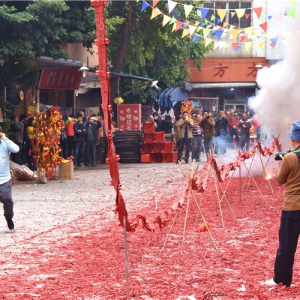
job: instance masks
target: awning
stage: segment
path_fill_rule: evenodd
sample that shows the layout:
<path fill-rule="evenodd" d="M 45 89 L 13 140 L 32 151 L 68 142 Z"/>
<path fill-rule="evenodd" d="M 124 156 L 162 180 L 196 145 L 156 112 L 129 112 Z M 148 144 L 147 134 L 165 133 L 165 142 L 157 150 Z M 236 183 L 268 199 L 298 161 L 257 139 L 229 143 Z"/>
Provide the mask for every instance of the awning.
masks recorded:
<path fill-rule="evenodd" d="M 257 83 L 255 82 L 226 82 L 224 83 L 189 83 L 189 85 L 191 85 L 193 89 L 197 89 L 202 88 L 202 89 L 209 88 L 236 88 L 240 87 L 249 88 L 257 88 Z"/>

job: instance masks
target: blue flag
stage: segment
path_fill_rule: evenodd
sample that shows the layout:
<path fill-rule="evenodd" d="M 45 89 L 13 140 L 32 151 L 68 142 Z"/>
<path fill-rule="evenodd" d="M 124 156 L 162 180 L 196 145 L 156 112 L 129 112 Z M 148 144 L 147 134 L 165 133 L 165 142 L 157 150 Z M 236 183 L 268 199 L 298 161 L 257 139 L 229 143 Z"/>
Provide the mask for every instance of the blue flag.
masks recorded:
<path fill-rule="evenodd" d="M 202 20 L 203 18 L 204 20 L 207 15 L 210 9 L 208 8 L 200 8 Z"/>
<path fill-rule="evenodd" d="M 193 42 L 196 43 L 201 37 L 202 39 L 202 36 L 195 33 L 194 35 Z"/>
<path fill-rule="evenodd" d="M 142 3 L 141 12 L 142 12 L 149 7 L 149 4 L 147 2 L 143 1 Z"/>

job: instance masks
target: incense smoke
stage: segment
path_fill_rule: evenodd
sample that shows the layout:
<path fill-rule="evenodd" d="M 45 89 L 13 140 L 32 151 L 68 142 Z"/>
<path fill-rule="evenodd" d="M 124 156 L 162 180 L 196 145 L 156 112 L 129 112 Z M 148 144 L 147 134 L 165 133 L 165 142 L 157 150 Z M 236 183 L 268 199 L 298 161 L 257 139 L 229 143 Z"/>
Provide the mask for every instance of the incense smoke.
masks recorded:
<path fill-rule="evenodd" d="M 283 60 L 270 67 L 266 67 L 258 72 L 257 82 L 260 89 L 257 95 L 249 100 L 249 105 L 259 116 L 265 126 L 270 128 L 276 137 L 280 132 L 280 140 L 284 150 L 290 149 L 291 145 L 288 134 L 292 123 L 297 120 L 300 120 L 300 58 L 299 54 L 300 50 L 300 37 L 299 33 L 300 23 L 300 6 L 298 6 L 296 21 L 294 20 L 288 22 L 289 31 L 293 30 L 291 39 L 286 49 Z"/>

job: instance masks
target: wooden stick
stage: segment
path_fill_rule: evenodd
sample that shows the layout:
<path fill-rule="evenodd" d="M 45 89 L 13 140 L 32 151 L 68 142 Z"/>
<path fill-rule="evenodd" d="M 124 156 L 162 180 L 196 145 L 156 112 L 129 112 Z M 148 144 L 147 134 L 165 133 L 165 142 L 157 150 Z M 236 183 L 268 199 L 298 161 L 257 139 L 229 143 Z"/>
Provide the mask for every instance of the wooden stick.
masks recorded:
<path fill-rule="evenodd" d="M 228 183 L 226 188 L 220 201 L 221 203 L 224 196 L 224 194 L 226 194 L 228 188 L 233 177 L 235 173 L 235 170 L 234 170 Z"/>
<path fill-rule="evenodd" d="M 130 300 L 129 283 L 129 266 L 128 261 L 127 244 L 126 226 L 126 216 L 123 216 L 123 220 L 124 238 L 124 249 L 125 257 L 124 255 L 125 261 L 125 265 L 126 283 L 126 290 L 127 300 Z"/>
<path fill-rule="evenodd" d="M 178 210 L 173 221 L 170 229 L 166 238 L 163 246 L 161 251 L 163 252 L 167 243 L 171 233 L 176 221 L 179 214 L 179 212 Z"/>
<path fill-rule="evenodd" d="M 203 214 L 199 205 L 197 201 L 191 187 L 190 192 L 195 202 L 198 209 L 198 210 L 203 222 L 204 223 L 209 235 L 211 241 L 213 245 L 216 252 L 218 252 L 217 248 L 214 241 L 210 230 L 207 224 Z M 184 172 L 181 166 L 180 166 L 182 173 L 187 182 L 189 182 L 188 181 Z M 198 165 L 195 172 L 196 174 L 197 169 L 200 164 L 198 164 Z"/>
<path fill-rule="evenodd" d="M 265 166 L 265 170 L 266 169 L 271 157 L 270 155 Z M 261 175 L 261 179 L 262 178 L 264 174 L 264 170 Z"/>
<path fill-rule="evenodd" d="M 217 181 L 221 190 L 223 194 L 222 199 L 224 195 L 224 197 L 228 205 L 234 219 L 235 219 L 235 220 L 237 224 L 237 219 L 233 211 L 226 195 L 227 194 L 225 194 L 220 182 L 218 181 Z"/>
<path fill-rule="evenodd" d="M 246 179 L 247 183 L 246 181 L 243 186 L 243 191 L 245 186 L 246 185 L 248 184 L 249 185 L 250 178 L 248 172 L 247 174 L 247 181 Z M 252 165 L 255 157 L 255 153 L 252 158 L 251 163 L 249 169 L 249 171 L 251 171 Z"/>
<path fill-rule="evenodd" d="M 218 189 L 216 176 L 217 176 L 214 168 L 213 167 L 214 178 L 216 191 L 217 195 L 219 208 L 220 212 L 221 220 L 223 228 L 225 228 L 223 216 L 221 204 L 219 195 L 219 191 Z"/>
<path fill-rule="evenodd" d="M 266 178 L 267 175 L 265 167 L 261 156 L 261 154 L 259 151 L 259 155 L 261 163 L 263 168 L 263 172 Z M 274 192 L 272 186 L 269 180 L 267 180 L 267 181 L 272 192 L 273 194 Z"/>

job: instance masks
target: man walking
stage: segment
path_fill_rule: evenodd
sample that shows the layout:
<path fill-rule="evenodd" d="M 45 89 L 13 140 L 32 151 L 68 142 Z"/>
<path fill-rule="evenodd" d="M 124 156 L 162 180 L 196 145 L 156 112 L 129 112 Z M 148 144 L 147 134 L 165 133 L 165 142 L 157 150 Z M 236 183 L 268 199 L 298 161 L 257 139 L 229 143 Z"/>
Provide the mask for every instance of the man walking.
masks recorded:
<path fill-rule="evenodd" d="M 1 155 L 0 164 L 0 200 L 3 205 L 4 209 L 4 216 L 6 219 L 9 232 L 14 232 L 14 226 L 13 217 L 14 215 L 13 210 L 12 191 L 11 193 L 12 186 L 10 170 L 10 152 L 15 153 L 19 152 L 19 146 L 12 141 L 8 139 L 2 131 L 2 127 L 0 125 L 0 151 Z"/>
<path fill-rule="evenodd" d="M 289 134 L 294 151 L 284 155 L 281 166 L 277 175 L 276 179 L 279 184 L 285 184 L 285 194 L 281 217 L 279 232 L 279 247 L 277 251 L 274 269 L 274 278 L 266 281 L 263 283 L 268 286 L 274 286 L 281 283 L 287 287 L 291 286 L 293 270 L 294 257 L 297 247 L 298 240 L 300 232 L 300 120 L 293 123 L 290 134 Z"/>
<path fill-rule="evenodd" d="M 77 121 L 74 125 L 75 137 L 74 164 L 75 167 L 77 163 L 78 168 L 79 167 L 81 167 L 82 155 L 83 157 L 84 150 L 85 138 L 86 132 L 86 128 L 83 123 L 83 116 L 79 114 L 77 117 Z"/>
<path fill-rule="evenodd" d="M 200 156 L 202 145 L 203 135 L 203 131 L 199 124 L 200 124 L 201 119 L 201 115 L 199 114 L 197 114 L 194 119 L 194 125 L 192 131 L 193 136 L 192 143 L 192 160 L 196 160 L 196 162 L 200 162 Z"/>
<path fill-rule="evenodd" d="M 14 143 L 18 145 L 19 149 L 20 150 L 16 153 L 12 153 L 12 161 L 20 165 L 21 165 L 21 160 L 22 148 L 23 140 L 24 124 L 23 122 L 18 120 L 18 116 L 17 118 L 14 114 L 10 119 L 11 121 L 11 130 L 14 134 L 13 138 L 11 139 L 15 142 Z"/>
<path fill-rule="evenodd" d="M 241 135 L 240 139 L 241 147 L 242 151 L 245 147 L 247 153 L 249 151 L 250 141 L 250 129 L 252 125 L 251 119 L 249 119 L 246 113 L 243 113 L 242 117 L 241 121 L 240 119 L 239 127 L 241 131 Z"/>
<path fill-rule="evenodd" d="M 87 167 L 91 161 L 92 165 L 92 166 L 96 166 L 96 144 L 98 140 L 98 130 L 101 126 L 100 122 L 99 121 L 95 122 L 94 117 L 88 117 L 88 123 L 86 126 L 86 133 L 87 131 L 86 138 L 86 154 L 87 158 L 85 166 L 86 165 Z"/>
<path fill-rule="evenodd" d="M 215 136 L 216 132 L 215 131 L 215 121 L 213 117 L 212 116 L 211 112 L 208 112 L 207 116 L 201 120 L 200 125 L 201 126 L 203 130 L 204 140 L 204 145 L 207 157 L 211 155 L 213 150 L 213 140 Z"/>
<path fill-rule="evenodd" d="M 239 119 L 237 115 L 235 115 L 235 111 L 234 109 L 230 109 L 230 115 L 228 116 L 228 120 L 229 138 L 229 143 L 232 149 L 233 147 L 234 149 L 233 142 L 233 138 L 235 137 L 237 145 L 239 144 L 239 138 L 238 129 Z"/>
<path fill-rule="evenodd" d="M 185 163 L 189 163 L 189 159 L 190 145 L 192 137 L 192 129 L 194 125 L 193 120 L 188 117 L 188 113 L 183 111 L 181 119 L 177 121 L 177 126 L 180 133 L 179 138 L 180 138 L 179 143 L 178 156 L 177 163 L 182 160 L 181 159 L 184 147 L 184 145 L 186 149 L 185 154 Z"/>

